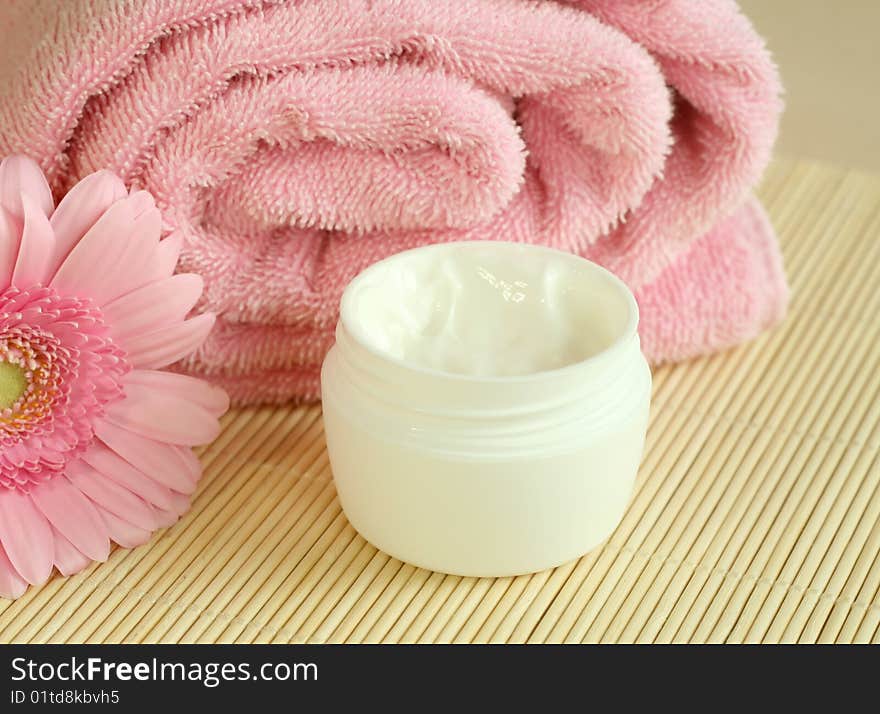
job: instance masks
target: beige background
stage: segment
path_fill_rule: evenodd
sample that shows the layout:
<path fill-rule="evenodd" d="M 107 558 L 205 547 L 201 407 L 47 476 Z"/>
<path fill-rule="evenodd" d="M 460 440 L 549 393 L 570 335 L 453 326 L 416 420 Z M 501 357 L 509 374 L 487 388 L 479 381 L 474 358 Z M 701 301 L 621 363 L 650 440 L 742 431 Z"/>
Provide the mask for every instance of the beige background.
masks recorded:
<path fill-rule="evenodd" d="M 851 167 L 880 171 L 880 22 L 880 0 L 740 0 L 741 6 L 767 41 L 780 67 L 786 89 L 786 108 L 777 153 L 820 159 Z"/>

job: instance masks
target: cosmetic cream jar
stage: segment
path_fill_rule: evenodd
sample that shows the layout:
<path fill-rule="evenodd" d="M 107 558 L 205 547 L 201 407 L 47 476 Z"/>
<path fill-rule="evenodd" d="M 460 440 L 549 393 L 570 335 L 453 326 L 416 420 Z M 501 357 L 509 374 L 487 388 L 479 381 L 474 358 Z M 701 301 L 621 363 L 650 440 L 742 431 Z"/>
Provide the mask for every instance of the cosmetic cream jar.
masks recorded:
<path fill-rule="evenodd" d="M 436 571 L 467 576 L 505 576 L 539 571 L 579 557 L 606 539 L 618 524 L 630 498 L 645 439 L 651 387 L 651 372 L 639 348 L 637 304 L 629 289 L 610 272 L 580 257 L 538 246 L 497 242 L 461 242 L 433 245 L 400 253 L 367 268 L 350 283 L 343 294 L 335 342 L 322 367 L 322 397 L 328 451 L 341 505 L 352 525 L 376 547 L 406 562 Z"/>

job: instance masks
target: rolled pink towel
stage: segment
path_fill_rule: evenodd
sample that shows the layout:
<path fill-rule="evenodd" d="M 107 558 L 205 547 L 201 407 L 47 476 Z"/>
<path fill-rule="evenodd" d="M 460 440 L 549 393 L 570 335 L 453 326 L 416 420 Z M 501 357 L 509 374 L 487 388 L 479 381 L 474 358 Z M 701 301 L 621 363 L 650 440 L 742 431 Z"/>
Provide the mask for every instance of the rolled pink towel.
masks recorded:
<path fill-rule="evenodd" d="M 640 331 L 646 353 L 654 363 L 704 353 L 750 338 L 782 317 L 788 295 L 777 244 L 761 208 L 749 193 L 768 161 L 781 107 L 779 79 L 762 42 L 732 1 L 722 0 L 581 0 L 564 3 L 523 0 L 362 0 L 275 2 L 219 0 L 86 0 L 5 2 L 0 11 L 5 44 L 0 50 L 0 154 L 27 153 L 41 163 L 57 192 L 98 168 L 111 168 L 131 184 L 152 191 L 170 229 L 186 237 L 181 271 L 202 273 L 207 283 L 202 306 L 220 315 L 214 334 L 186 368 L 221 382 L 239 403 L 317 397 L 319 364 L 332 341 L 341 289 L 364 266 L 402 249 L 440 240 L 491 239 L 536 242 L 576 252 L 611 268 L 635 290 L 643 312 Z"/>

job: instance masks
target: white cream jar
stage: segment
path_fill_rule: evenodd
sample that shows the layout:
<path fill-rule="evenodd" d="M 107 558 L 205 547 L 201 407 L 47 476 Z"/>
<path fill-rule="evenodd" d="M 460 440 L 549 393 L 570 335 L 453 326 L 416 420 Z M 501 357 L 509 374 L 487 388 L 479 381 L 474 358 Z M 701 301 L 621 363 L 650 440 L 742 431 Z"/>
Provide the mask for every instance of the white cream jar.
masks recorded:
<path fill-rule="evenodd" d="M 375 546 L 404 561 L 438 571 L 467 576 L 505 576 L 542 570 L 580 556 L 602 542 L 618 524 L 630 496 L 644 444 L 651 387 L 650 371 L 639 347 L 637 304 L 627 287 L 607 270 L 577 256 L 537 246 L 496 242 L 465 242 L 434 245 L 400 253 L 367 268 L 348 285 L 343 296 L 335 343 L 322 368 L 322 396 L 328 451 L 341 504 L 352 525 Z"/>

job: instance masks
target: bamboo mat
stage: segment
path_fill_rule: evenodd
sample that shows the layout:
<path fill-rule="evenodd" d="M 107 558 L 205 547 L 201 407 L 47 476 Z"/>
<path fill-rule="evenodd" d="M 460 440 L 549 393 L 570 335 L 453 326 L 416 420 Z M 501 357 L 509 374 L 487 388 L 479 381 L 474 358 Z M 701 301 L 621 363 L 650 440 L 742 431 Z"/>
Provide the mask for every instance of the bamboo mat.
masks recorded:
<path fill-rule="evenodd" d="M 58 578 L 14 602 L 0 601 L 0 642 L 880 642 L 880 318 L 880 177 L 804 162 L 776 161 L 759 190 L 781 236 L 793 289 L 792 309 L 784 326 L 752 343 L 722 355 L 657 370 L 647 449 L 634 499 L 620 527 L 604 546 L 573 563 L 530 576 L 487 580 L 446 576 L 402 564 L 365 543 L 346 521 L 334 494 L 318 408 L 249 408 L 226 416 L 223 435 L 202 454 L 206 470 L 191 513 L 140 549 L 115 551 L 107 562 L 69 579 Z"/>

